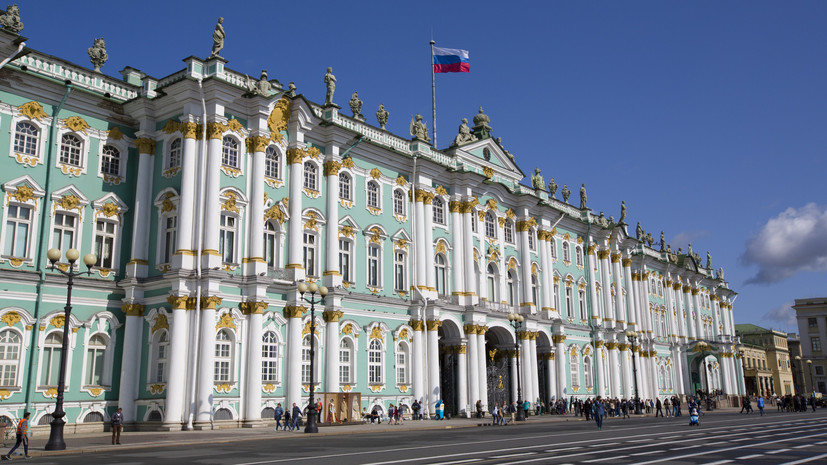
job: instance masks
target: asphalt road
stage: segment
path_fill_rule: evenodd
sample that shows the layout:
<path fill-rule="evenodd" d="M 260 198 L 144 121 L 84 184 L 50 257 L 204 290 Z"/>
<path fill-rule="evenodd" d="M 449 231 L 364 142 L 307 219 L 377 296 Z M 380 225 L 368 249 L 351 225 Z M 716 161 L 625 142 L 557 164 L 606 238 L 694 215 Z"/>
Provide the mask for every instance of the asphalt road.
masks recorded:
<path fill-rule="evenodd" d="M 505 427 L 478 427 L 442 430 L 394 430 L 391 425 L 376 433 L 317 437 L 287 432 L 273 432 L 275 439 L 242 441 L 222 444 L 172 447 L 158 447 L 146 450 L 124 450 L 102 453 L 34 458 L 30 463 L 65 464 L 69 463 L 130 465 L 135 464 L 263 465 L 268 464 L 403 465 L 575 464 L 740 464 L 827 464 L 827 413 L 803 414 L 740 415 L 735 413 L 711 413 L 701 418 L 700 428 L 688 427 L 688 417 L 616 419 L 607 420 L 602 431 L 597 431 L 593 422 L 576 421 L 560 422 L 537 422 Z"/>

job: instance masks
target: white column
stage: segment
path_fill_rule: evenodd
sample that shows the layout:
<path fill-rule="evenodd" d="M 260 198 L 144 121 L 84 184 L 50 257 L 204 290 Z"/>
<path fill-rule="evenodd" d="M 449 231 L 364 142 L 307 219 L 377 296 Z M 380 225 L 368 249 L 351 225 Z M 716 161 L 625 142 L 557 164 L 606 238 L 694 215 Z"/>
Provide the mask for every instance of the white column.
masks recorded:
<path fill-rule="evenodd" d="M 170 358 L 168 370 L 170 374 L 167 385 L 164 418 L 164 428 L 172 430 L 180 429 L 183 419 L 183 412 L 185 396 L 188 391 L 186 384 L 186 378 L 185 374 L 187 370 L 186 363 L 189 342 L 187 338 L 188 328 L 188 316 L 186 307 L 187 297 L 181 297 L 171 296 L 168 300 L 173 307 L 170 335 Z"/>
<path fill-rule="evenodd" d="M 324 388 L 325 392 L 339 392 L 339 320 L 343 315 L 342 311 L 331 309 L 324 311 L 323 316 L 326 323 L 325 330 L 325 358 L 324 367 L 325 365 Z"/>
<path fill-rule="evenodd" d="M 682 286 L 683 296 L 683 300 L 685 305 L 686 317 L 686 324 L 688 331 L 688 336 L 690 340 L 694 340 L 698 338 L 696 331 L 695 318 L 696 320 L 695 312 L 692 305 L 692 301 L 690 293 L 691 287 L 687 285 Z"/>
<path fill-rule="evenodd" d="M 424 221 L 425 211 L 423 204 L 424 191 L 417 189 L 415 192 L 415 217 L 414 226 L 416 234 L 415 239 L 415 246 L 416 259 L 415 263 L 416 269 L 416 285 L 418 289 L 427 291 L 426 260 L 426 244 L 427 240 L 425 234 L 425 225 Z"/>
<path fill-rule="evenodd" d="M 710 298 L 712 308 L 713 324 L 713 340 L 720 341 L 721 339 L 722 330 L 718 328 L 721 326 L 719 316 L 720 308 L 718 302 L 718 296 L 713 294 Z"/>
<path fill-rule="evenodd" d="M 623 308 L 626 315 L 627 327 L 634 329 L 637 320 L 635 314 L 634 307 L 636 306 L 635 293 L 633 288 L 634 286 L 634 282 L 632 278 L 631 267 L 632 258 L 623 258 L 621 263 L 622 265 L 622 270 L 624 278 L 624 288 L 626 292 L 625 304 L 627 308 Z"/>
<path fill-rule="evenodd" d="M 472 294 L 470 302 L 478 301 L 484 294 L 483 287 L 477 292 L 476 277 L 476 272 L 474 264 L 474 255 L 473 251 L 474 243 L 473 238 L 474 234 L 472 230 L 472 216 L 474 212 L 473 206 L 470 201 L 463 204 L 463 212 L 461 216 L 463 224 L 465 241 L 464 242 L 464 252 L 462 255 L 465 265 L 464 266 L 465 292 L 476 294 L 476 299 Z M 485 276 L 485 269 L 481 269 L 481 275 Z"/>
<path fill-rule="evenodd" d="M 449 202 L 452 245 L 453 249 L 451 263 L 452 293 L 455 297 L 454 302 L 467 302 L 467 299 L 463 295 L 465 291 L 465 261 L 464 256 L 471 248 L 464 245 L 464 240 L 465 236 L 461 233 L 464 225 L 460 211 L 462 202 L 456 201 Z M 473 269 L 468 273 L 473 275 Z"/>
<path fill-rule="evenodd" d="M 424 351 L 425 346 L 424 329 L 424 320 L 411 320 L 410 323 L 413 329 L 413 353 L 412 357 L 413 373 L 413 384 L 414 396 L 416 400 L 423 404 L 423 410 L 421 413 L 424 415 L 426 411 L 431 411 L 426 408 L 427 401 L 425 379 L 424 372 L 425 374 Z"/>
<path fill-rule="evenodd" d="M 533 302 L 531 282 L 532 273 L 531 268 L 531 255 L 529 245 L 529 233 L 530 225 L 528 221 L 520 221 L 516 223 L 519 236 L 520 244 L 520 259 L 522 271 L 522 285 L 521 300 L 514 303 L 522 307 L 525 304 L 533 304 L 533 306 L 526 305 L 527 309 L 538 308 L 538 302 Z M 533 401 L 536 399 L 530 399 Z"/>
<path fill-rule="evenodd" d="M 437 400 L 441 399 L 442 395 L 440 387 L 439 370 L 438 332 L 441 322 L 437 320 L 427 320 L 427 326 L 428 364 L 429 392 L 430 398 L 429 402 L 433 409 L 436 404 Z"/>
<path fill-rule="evenodd" d="M 599 310 L 600 306 L 597 295 L 596 286 L 596 279 L 594 270 L 597 259 L 594 252 L 596 245 L 592 244 L 587 249 L 587 269 L 589 284 L 589 288 L 591 307 L 588 309 L 591 316 L 591 324 L 598 328 L 602 327 L 602 316 Z"/>
<path fill-rule="evenodd" d="M 530 372 L 531 370 L 530 353 L 531 355 L 529 336 L 527 331 L 518 332 L 520 343 L 520 357 L 521 371 L 520 375 L 521 381 L 522 400 L 525 401 L 527 400 L 533 403 L 532 394 L 531 376 Z"/>
<path fill-rule="evenodd" d="M 539 303 L 535 303 L 540 310 L 549 311 L 553 306 L 552 292 L 553 288 L 553 280 L 552 261 L 550 257 L 548 231 L 539 230 L 538 233 L 538 241 L 542 270 L 541 279 L 539 284 L 541 289 L 542 307 Z M 590 282 L 593 283 L 593 278 Z"/>
<path fill-rule="evenodd" d="M 201 300 L 201 312 L 199 355 L 199 363 L 200 367 L 198 371 L 196 391 L 195 419 L 194 424 L 197 429 L 208 427 L 211 421 L 213 400 L 214 382 L 214 370 L 210 368 L 214 366 L 216 331 L 216 306 L 222 302 L 220 298 L 205 295 Z"/>
<path fill-rule="evenodd" d="M 284 313 L 288 321 L 287 328 L 287 364 L 285 390 L 286 395 L 285 404 L 286 409 L 291 408 L 294 402 L 302 409 L 302 385 L 301 362 L 302 340 L 301 329 L 303 313 L 301 306 L 286 306 Z"/>
<path fill-rule="evenodd" d="M 566 373 L 566 356 L 565 343 L 566 335 L 554 335 L 553 338 L 555 345 L 555 359 L 557 371 L 558 397 L 565 399 L 569 393 L 567 388 L 568 384 Z"/>
<path fill-rule="evenodd" d="M 620 373 L 620 364 L 622 360 L 619 360 L 618 343 L 614 342 L 611 342 L 606 344 L 606 345 L 609 350 L 609 354 L 611 377 L 612 385 L 611 383 L 610 395 L 613 397 L 620 397 L 621 390 L 620 389 L 621 382 Z"/>
<path fill-rule="evenodd" d="M 123 408 L 124 422 L 130 423 L 136 421 L 136 402 L 138 387 L 138 375 L 140 371 L 140 360 L 142 352 L 142 334 L 144 306 L 139 304 L 124 304 L 122 308 L 126 315 L 126 321 L 124 334 L 123 351 L 118 405 Z"/>
<path fill-rule="evenodd" d="M 600 340 L 595 342 L 595 348 L 594 359 L 596 360 L 597 374 L 596 378 L 597 384 L 596 395 L 603 397 L 605 397 L 606 393 L 604 387 L 606 384 L 606 380 L 604 379 L 605 373 L 605 369 L 602 350 L 605 342 Z"/>
<path fill-rule="evenodd" d="M 479 392 L 479 376 L 478 353 L 478 341 L 476 335 L 476 326 L 471 324 L 467 324 L 464 329 L 467 340 L 468 362 L 468 380 L 470 400 L 470 409 L 467 415 L 470 417 L 475 414 L 474 408 L 476 401 L 481 399 Z"/>
<path fill-rule="evenodd" d="M 468 367 L 466 353 L 466 345 L 462 343 L 456 347 L 458 375 L 457 378 L 457 384 L 459 409 L 458 416 L 464 413 L 467 417 L 471 410 L 468 399 L 469 399 L 468 382 Z"/>
<path fill-rule="evenodd" d="M 178 229 L 176 253 L 193 252 L 193 243 L 195 216 L 194 212 L 196 200 L 198 193 L 196 187 L 196 180 L 198 169 L 198 158 L 196 154 L 196 124 L 192 122 L 184 122 L 182 126 L 183 140 L 182 155 L 181 188 L 178 209 Z M 183 260 L 187 267 L 193 266 L 189 260 Z"/>
<path fill-rule="evenodd" d="M 630 362 L 631 354 L 628 344 L 619 344 L 620 349 L 619 356 L 621 360 L 621 365 L 623 389 L 623 396 L 627 398 L 632 398 L 634 391 L 633 370 Z"/>
<path fill-rule="evenodd" d="M 555 354 L 551 353 L 547 354 L 545 364 L 546 362 L 547 381 L 549 388 L 549 399 L 544 399 L 545 402 L 553 398 L 556 399 L 558 396 L 557 389 L 556 385 L 557 379 L 555 368 L 555 361 L 551 357 Z M 550 404 L 546 406 L 550 408 Z"/>
<path fill-rule="evenodd" d="M 244 421 L 252 423 L 261 421 L 262 375 L 262 355 L 263 311 L 267 304 L 263 302 L 248 301 L 246 311 L 248 315 L 247 341 L 246 378 L 244 385 L 246 398 L 244 404 L 245 408 Z M 202 365 L 200 370 L 205 371 L 206 365 Z"/>
<path fill-rule="evenodd" d="M 598 256 L 599 260 L 601 281 L 602 286 L 603 308 L 604 313 L 602 317 L 605 327 L 610 328 L 614 328 L 614 318 L 613 309 L 611 301 L 611 289 L 612 283 L 609 274 L 609 263 L 608 259 L 610 255 L 610 250 L 598 250 Z"/>
<path fill-rule="evenodd" d="M 151 198 L 153 181 L 153 168 L 155 141 L 150 139 L 138 139 L 146 143 L 135 144 L 139 147 L 139 160 L 138 173 L 135 179 L 136 188 L 134 208 L 132 213 L 133 223 L 133 231 L 131 259 L 127 266 L 127 272 L 128 276 L 146 277 L 148 265 L 148 255 L 150 219 L 152 208 Z M 136 270 L 131 267 L 134 263 Z M 136 273 L 137 269 L 141 271 Z"/>
<path fill-rule="evenodd" d="M 429 193 L 424 204 L 424 221 L 425 235 L 424 239 L 425 262 L 425 274 L 427 282 L 427 286 L 431 291 L 435 291 L 436 279 L 436 275 L 434 266 L 433 213 L 433 208 L 432 201 L 435 194 Z"/>
<path fill-rule="evenodd" d="M 699 288 L 692 288 L 692 298 L 695 317 L 694 321 L 696 326 L 696 332 L 698 339 L 704 339 L 702 314 L 701 309 L 699 295 Z"/>
<path fill-rule="evenodd" d="M 611 255 L 612 270 L 613 276 L 613 285 L 615 292 L 615 318 L 618 329 L 623 330 L 626 326 L 626 313 L 623 304 L 624 301 L 622 287 L 622 273 L 620 263 L 621 255 L 619 252 Z"/>
<path fill-rule="evenodd" d="M 249 274 L 256 274 L 256 268 L 266 271 L 265 267 L 267 262 L 264 257 L 264 208 L 265 158 L 264 150 L 267 139 L 261 136 L 255 136 L 248 139 L 248 151 L 252 152 L 252 176 L 249 199 L 250 210 L 249 223 L 249 244 L 247 258 L 251 262 L 260 266 L 252 265 Z"/>
<path fill-rule="evenodd" d="M 220 187 L 222 147 L 222 136 L 221 123 L 208 123 L 207 134 L 209 139 L 207 143 L 206 185 L 204 203 L 204 227 L 203 231 L 204 237 L 202 254 L 200 258 L 203 267 L 210 268 L 220 265 L 222 260 L 219 254 L 219 227 L 221 212 L 219 199 Z M 198 413 L 203 416 L 203 411 Z"/>
<path fill-rule="evenodd" d="M 530 355 L 529 360 L 531 369 L 530 370 L 530 375 L 528 378 L 531 384 L 531 393 L 532 397 L 530 399 L 534 404 L 539 397 L 539 374 L 537 354 L 536 338 L 538 333 L 537 332 L 533 332 L 529 341 Z"/>
<path fill-rule="evenodd" d="M 486 357 L 485 332 L 488 328 L 484 326 L 479 326 L 477 336 L 476 334 L 478 348 L 477 355 L 477 362 L 479 366 L 478 373 L 479 379 L 478 383 L 479 393 L 479 398 L 482 402 L 484 411 L 487 411 L 487 372 L 485 359 Z"/>
<path fill-rule="evenodd" d="M 288 239 L 287 243 L 288 253 L 288 262 L 285 268 L 294 270 L 296 279 L 303 279 L 305 275 L 302 258 L 303 246 L 302 198 L 303 174 L 303 161 L 304 151 L 299 148 L 290 148 L 287 152 L 287 158 L 289 165 L 289 195 L 288 210 L 290 217 L 288 224 Z M 298 398 L 290 401 L 288 407 L 292 407 L 292 402 L 300 403 Z M 328 196 L 337 196 L 339 193 L 328 193 Z"/>
<path fill-rule="evenodd" d="M 326 252 L 325 269 L 323 273 L 324 281 L 327 286 L 335 286 L 342 283 L 342 277 L 338 270 L 338 254 L 339 250 L 338 237 L 338 230 L 339 216 L 338 212 L 339 180 L 339 174 L 340 164 L 335 161 L 329 161 L 324 164 L 324 169 L 326 177 L 327 192 L 326 199 L 326 207 L 327 221 L 325 225 Z M 338 387 L 338 371 L 336 377 L 336 386 Z M 338 392 L 338 388 L 335 391 L 328 390 L 328 392 Z M 338 362 L 338 355 L 336 359 Z"/>
<path fill-rule="evenodd" d="M 517 362 L 517 351 L 512 351 L 515 353 L 509 355 L 510 361 L 510 400 L 516 402 L 518 399 L 518 386 L 517 381 L 518 377 Z"/>

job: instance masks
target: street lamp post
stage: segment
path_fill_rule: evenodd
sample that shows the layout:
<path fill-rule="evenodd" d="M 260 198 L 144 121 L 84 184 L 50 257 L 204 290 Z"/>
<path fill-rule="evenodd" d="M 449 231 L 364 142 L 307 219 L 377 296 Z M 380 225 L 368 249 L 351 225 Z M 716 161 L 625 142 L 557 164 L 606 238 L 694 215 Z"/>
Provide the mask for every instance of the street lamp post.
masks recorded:
<path fill-rule="evenodd" d="M 307 284 L 302 281 L 296 286 L 302 300 L 310 304 L 311 317 L 310 322 L 310 376 L 309 395 L 308 418 L 304 433 L 318 433 L 316 404 L 314 397 L 314 385 L 315 381 L 314 377 L 315 353 L 315 304 L 324 302 L 324 298 L 328 293 L 328 289 L 324 286 L 319 287 L 316 283 Z M 304 294 L 309 291 L 311 297 L 305 298 Z M 318 299 L 314 298 L 317 292 L 321 297 Z"/>
<path fill-rule="evenodd" d="M 706 360 L 706 356 L 709 350 L 709 344 L 704 341 L 700 341 L 697 345 L 701 352 L 701 361 L 698 367 L 703 366 L 704 373 L 706 381 L 706 407 L 708 411 L 711 410 L 710 395 L 710 377 L 709 372 L 711 368 L 711 363 L 707 364 Z"/>
<path fill-rule="evenodd" d="M 65 411 L 63 407 L 66 373 L 66 356 L 68 349 L 69 333 L 67 329 L 70 323 L 71 309 L 71 296 L 74 278 L 78 276 L 91 274 L 91 267 L 97 263 L 97 257 L 93 254 L 88 254 L 83 257 L 83 263 L 88 267 L 86 272 L 74 271 L 74 265 L 80 256 L 80 252 L 75 248 L 68 249 L 65 255 L 69 265 L 67 272 L 55 266 L 61 255 L 61 251 L 55 247 L 47 251 L 47 257 L 50 262 L 50 269 L 58 271 L 68 277 L 66 304 L 64 310 L 64 316 L 63 333 L 56 401 L 55 409 L 52 415 L 53 419 L 50 424 L 50 434 L 49 439 L 45 446 L 45 450 L 65 450 L 66 446 L 63 436 Z"/>
<path fill-rule="evenodd" d="M 517 336 L 518 329 L 523 325 L 524 318 L 521 314 L 511 313 L 507 317 L 515 332 L 515 343 L 517 375 L 517 404 L 516 421 L 526 421 L 525 412 L 523 408 L 522 401 L 521 385 L 520 360 L 519 340 Z"/>
<path fill-rule="evenodd" d="M 636 360 L 634 356 L 635 348 L 637 339 L 639 335 L 636 331 L 628 330 L 625 333 L 626 336 L 630 341 L 632 345 L 632 354 L 631 356 L 633 364 L 633 375 L 635 394 L 635 414 L 639 415 L 643 413 L 641 410 L 640 401 L 638 390 L 637 378 L 636 373 Z"/>
<path fill-rule="evenodd" d="M 815 391 L 816 393 L 814 382 L 812 366 L 812 360 L 807 359 L 806 362 L 808 367 L 808 371 L 810 376 L 811 385 L 811 389 L 810 391 L 813 397 L 815 397 Z"/>

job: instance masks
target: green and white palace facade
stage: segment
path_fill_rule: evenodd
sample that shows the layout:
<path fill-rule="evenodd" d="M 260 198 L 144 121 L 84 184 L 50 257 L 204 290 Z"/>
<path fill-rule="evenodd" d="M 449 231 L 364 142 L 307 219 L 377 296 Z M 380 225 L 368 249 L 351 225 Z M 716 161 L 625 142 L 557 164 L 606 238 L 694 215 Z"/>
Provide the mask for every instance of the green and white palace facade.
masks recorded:
<path fill-rule="evenodd" d="M 28 409 L 36 426 L 48 424 L 55 404 L 60 356 L 67 357 L 66 407 L 68 424 L 106 422 L 119 406 L 137 427 L 177 429 L 211 424 L 254 425 L 270 417 L 276 403 L 306 405 L 310 386 L 310 337 L 316 338 L 316 391 L 361 394 L 361 409 L 422 401 L 427 414 L 441 398 L 449 415 L 471 415 L 478 400 L 484 405 L 517 399 L 517 377 L 529 402 L 600 396 L 657 398 L 714 389 L 732 397 L 743 393 L 742 369 L 735 346 L 732 305 L 735 295 L 721 276 L 699 262 L 697 255 L 671 252 L 629 235 L 628 227 L 553 197 L 545 190 L 521 184 L 525 176 L 479 113 L 473 142 L 439 151 L 424 141 L 396 135 L 343 113 L 338 106 L 317 104 L 274 81 L 261 88 L 220 59 L 185 58 L 186 68 L 159 79 L 127 67 L 117 79 L 27 47 L 0 70 L 0 185 L 2 198 L 0 250 L 0 416 L 16 421 Z M 90 276 L 74 279 L 71 319 L 63 320 L 68 278 L 50 268 L 46 250 L 73 248 L 99 256 Z M 296 292 L 301 280 L 327 286 L 331 292 L 315 309 L 315 335 L 310 330 L 311 307 Z M 17 51 L 21 37 L 0 30 L 2 59 Z M 507 316 L 520 313 L 526 320 L 515 330 Z M 639 332 L 635 343 L 625 336 L 628 329 Z M 61 355 L 62 338 L 68 337 L 69 351 Z"/>

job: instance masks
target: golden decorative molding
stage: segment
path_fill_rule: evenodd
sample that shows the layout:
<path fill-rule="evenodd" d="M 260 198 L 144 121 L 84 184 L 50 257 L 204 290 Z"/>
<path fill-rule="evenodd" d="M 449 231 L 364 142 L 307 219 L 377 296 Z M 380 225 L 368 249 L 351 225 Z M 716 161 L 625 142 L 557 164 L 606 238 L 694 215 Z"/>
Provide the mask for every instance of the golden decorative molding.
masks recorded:
<path fill-rule="evenodd" d="M 22 184 L 17 187 L 16 191 L 10 194 L 11 198 L 20 202 L 26 203 L 33 199 L 34 199 L 34 189 L 26 184 Z"/>
<path fill-rule="evenodd" d="M 242 314 L 246 315 L 259 314 L 263 314 L 263 311 L 269 307 L 269 303 L 262 301 L 246 301 L 239 304 Z"/>
<path fill-rule="evenodd" d="M 14 311 L 9 311 L 0 318 L 0 322 L 6 323 L 9 327 L 13 326 L 20 321 L 21 321 L 21 317 L 18 312 Z"/>
<path fill-rule="evenodd" d="M 248 153 L 264 152 L 268 143 L 269 143 L 270 139 L 266 137 L 260 136 L 253 136 L 246 139 L 246 145 Z"/>
<path fill-rule="evenodd" d="M 219 320 L 215 327 L 216 330 L 223 328 L 230 328 L 235 330 L 237 328 L 235 324 L 233 316 L 229 313 L 224 313 Z"/>
<path fill-rule="evenodd" d="M 336 161 L 329 161 L 324 163 L 323 167 L 324 169 L 324 177 L 331 176 L 337 176 L 342 166 L 340 162 Z"/>
<path fill-rule="evenodd" d="M 143 154 L 154 155 L 155 153 L 156 141 L 152 139 L 148 138 L 139 138 L 134 140 L 134 145 L 138 148 L 139 154 Z"/>
<path fill-rule="evenodd" d="M 396 179 L 396 185 L 401 186 L 403 187 L 407 185 L 407 181 L 404 175 L 400 174 Z"/>
<path fill-rule="evenodd" d="M 594 344 L 595 348 L 600 348 L 604 346 L 605 342 L 606 341 L 600 340 L 596 340 L 598 341 L 594 341 Z"/>
<path fill-rule="evenodd" d="M 621 263 L 623 267 L 630 267 L 632 262 L 632 259 L 630 258 L 624 258 Z"/>
<path fill-rule="evenodd" d="M 462 210 L 462 202 L 458 201 L 450 201 L 448 202 L 449 210 L 452 213 L 460 213 Z"/>
<path fill-rule="evenodd" d="M 285 318 L 302 318 L 304 314 L 308 309 L 305 307 L 300 305 L 300 306 L 289 305 L 284 307 L 284 314 Z"/>
<path fill-rule="evenodd" d="M 426 324 L 428 332 L 429 331 L 438 331 L 438 330 L 442 325 L 442 321 L 438 320 L 427 320 Z"/>
<path fill-rule="evenodd" d="M 156 330 L 165 329 L 169 330 L 169 326 L 167 317 L 164 313 L 159 313 L 155 318 L 153 327 L 151 329 L 151 333 L 155 334 Z"/>
<path fill-rule="evenodd" d="M 233 389 L 233 385 L 226 383 L 222 383 L 218 384 L 214 384 L 216 385 L 214 386 L 216 391 L 222 393 L 228 393 Z"/>
<path fill-rule="evenodd" d="M 553 343 L 557 344 L 565 342 L 566 338 L 566 335 L 553 335 L 552 338 Z"/>
<path fill-rule="evenodd" d="M 380 327 L 378 326 L 374 326 L 370 333 L 368 337 L 368 340 L 377 339 L 384 341 L 384 336 Z"/>
<path fill-rule="evenodd" d="M 527 220 L 519 221 L 515 224 L 518 232 L 523 232 L 530 231 L 531 228 L 537 225 L 536 219 L 533 217 L 531 217 Z"/>
<path fill-rule="evenodd" d="M 413 319 L 409 321 L 409 325 L 411 326 L 414 331 L 423 331 L 424 329 L 425 324 L 423 320 L 419 320 Z"/>
<path fill-rule="evenodd" d="M 67 194 L 62 197 L 55 202 L 57 205 L 66 210 L 76 210 L 80 213 L 83 207 L 80 205 L 81 199 L 73 194 Z"/>
<path fill-rule="evenodd" d="M 435 190 L 435 194 L 441 196 L 445 196 L 449 195 L 449 194 L 445 188 L 441 185 L 439 185 Z"/>
<path fill-rule="evenodd" d="M 32 120 L 39 120 L 48 116 L 41 105 L 35 101 L 29 101 L 18 107 L 18 109 L 22 115 Z"/>
<path fill-rule="evenodd" d="M 286 218 L 284 212 L 280 209 L 278 205 L 273 205 L 266 211 L 264 217 L 265 221 L 270 220 L 276 220 L 279 224 L 283 224 Z"/>
<path fill-rule="evenodd" d="M 135 316 L 140 317 L 144 316 L 145 309 L 145 305 L 136 303 L 125 303 L 121 305 L 121 309 L 126 316 Z"/>
<path fill-rule="evenodd" d="M 229 120 L 227 124 L 224 127 L 225 130 L 229 130 L 237 133 L 241 133 L 241 132 L 244 128 L 242 124 L 237 119 L 233 118 L 234 119 Z"/>
<path fill-rule="evenodd" d="M 348 157 L 343 158 L 341 163 L 342 167 L 350 169 L 354 169 L 355 168 L 355 164 L 352 158 L 353 157 L 348 156 Z"/>
<path fill-rule="evenodd" d="M 173 309 L 182 309 L 189 310 L 188 301 L 189 297 L 185 296 L 179 296 L 171 295 L 167 297 L 167 301 Z"/>
<path fill-rule="evenodd" d="M 107 137 L 112 140 L 119 141 L 123 139 L 125 135 L 124 134 L 118 126 L 114 126 L 108 131 L 107 132 Z"/>
<path fill-rule="evenodd" d="M 223 299 L 217 296 L 205 296 L 201 298 L 201 310 L 204 310 L 208 309 L 212 310 L 216 309 L 216 307 L 222 303 Z"/>
<path fill-rule="evenodd" d="M 611 253 L 609 250 L 599 250 L 597 253 L 599 259 L 604 260 L 602 259 L 607 259 L 610 257 Z"/>
<path fill-rule="evenodd" d="M 57 315 L 51 318 L 49 321 L 51 325 L 57 328 L 63 328 L 65 321 L 65 316 L 61 314 L 62 315 Z"/>
<path fill-rule="evenodd" d="M 694 288 L 691 290 L 691 294 L 694 296 L 697 296 L 699 294 L 700 290 L 696 288 Z"/>
<path fill-rule="evenodd" d="M 613 253 L 615 254 L 611 254 L 611 263 L 616 263 L 620 262 L 621 258 L 621 254 L 619 253 Z"/>
<path fill-rule="evenodd" d="M 72 116 L 62 120 L 62 121 L 66 127 L 75 132 L 80 132 L 88 136 L 86 129 L 91 129 L 91 127 L 82 117 L 78 116 Z"/>
<path fill-rule="evenodd" d="M 487 166 L 483 168 L 483 173 L 485 177 L 490 179 L 493 178 L 494 174 L 494 172 L 493 168 Z"/>
<path fill-rule="evenodd" d="M 290 117 L 291 102 L 285 95 L 276 102 L 276 103 L 267 120 L 267 128 L 274 134 L 287 129 Z"/>
<path fill-rule="evenodd" d="M 209 122 L 206 127 L 207 139 L 221 139 L 224 132 L 228 130 L 228 126 L 223 123 L 219 122 Z"/>
<path fill-rule="evenodd" d="M 336 310 L 325 310 L 323 313 L 323 318 L 325 322 L 338 322 L 339 320 L 344 314 L 342 311 Z"/>
<path fill-rule="evenodd" d="M 304 326 L 302 330 L 302 337 L 306 336 L 306 335 L 310 334 L 311 330 L 311 321 L 307 321 Z M 314 329 L 314 335 L 318 337 L 319 335 L 319 330 L 318 326 L 316 326 L 312 329 Z"/>
<path fill-rule="evenodd" d="M 226 198 L 221 206 L 221 211 L 227 211 L 235 213 L 240 213 L 239 209 L 237 205 L 237 195 L 231 191 L 224 194 Z"/>
<path fill-rule="evenodd" d="M 301 148 L 294 147 L 287 150 L 287 160 L 288 164 L 301 164 L 306 154 Z"/>
<path fill-rule="evenodd" d="M 619 345 L 618 344 L 617 342 L 606 342 L 605 345 L 608 350 L 617 350 Z"/>

